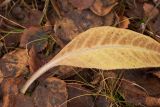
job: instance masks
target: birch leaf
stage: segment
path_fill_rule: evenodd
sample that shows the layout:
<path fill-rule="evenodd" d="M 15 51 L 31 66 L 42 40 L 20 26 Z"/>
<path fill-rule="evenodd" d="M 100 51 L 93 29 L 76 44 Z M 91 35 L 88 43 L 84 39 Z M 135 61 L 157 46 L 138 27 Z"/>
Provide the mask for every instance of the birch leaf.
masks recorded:
<path fill-rule="evenodd" d="M 106 70 L 117 69 L 127 69 L 155 67 L 160 67 L 160 43 L 149 37 L 139 33 L 137 33 L 133 31 L 125 29 L 112 27 L 106 26 L 108 27 L 100 27 L 92 28 L 82 33 L 75 38 L 67 45 L 49 62 L 45 65 L 40 68 L 26 83 L 20 92 L 24 93 L 33 81 L 35 80 L 44 73 L 51 68 L 59 65 L 63 65 L 79 67 L 86 68 L 94 68 Z"/>

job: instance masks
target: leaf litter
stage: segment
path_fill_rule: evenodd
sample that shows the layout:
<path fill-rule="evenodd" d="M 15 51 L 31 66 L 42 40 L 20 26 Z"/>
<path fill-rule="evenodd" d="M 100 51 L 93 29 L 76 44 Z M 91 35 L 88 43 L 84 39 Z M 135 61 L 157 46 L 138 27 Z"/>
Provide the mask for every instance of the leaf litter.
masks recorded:
<path fill-rule="evenodd" d="M 160 106 L 159 101 L 159 85 L 160 87 L 159 78 L 159 69 L 142 69 L 139 71 L 135 70 L 125 71 L 122 77 L 117 77 L 119 70 L 109 71 L 102 71 L 95 69 L 84 69 L 77 67 L 59 66 L 50 70 L 33 83 L 25 95 L 21 94 L 19 91 L 30 76 L 46 63 L 62 49 L 68 43 L 74 39 L 81 33 L 91 28 L 101 26 L 113 26 L 132 30 L 150 36 L 156 40 L 160 40 L 159 35 L 160 35 L 159 31 L 159 11 L 160 9 L 158 0 L 152 0 L 148 1 L 142 0 L 85 0 L 53 0 L 48 2 L 48 4 L 44 1 L 28 1 L 22 0 L 21 2 L 6 0 L 2 0 L 0 7 L 0 48 L 1 52 L 0 67 L 0 106 L 5 107 L 48 107 L 67 106 L 71 107 L 76 106 L 80 107 L 84 106 L 88 107 L 90 106 L 95 107 L 118 106 L 122 107 L 135 106 Z M 87 41 L 92 43 L 93 39 Z M 118 81 L 114 81 L 120 78 L 122 78 Z M 83 94 L 89 94 L 82 97 Z M 87 34 L 85 38 L 89 38 Z M 104 61 L 102 59 L 99 63 Z M 121 38 L 120 34 L 118 38 Z M 142 29 L 143 24 L 144 28 Z M 142 41 L 141 45 L 143 46 Z"/>

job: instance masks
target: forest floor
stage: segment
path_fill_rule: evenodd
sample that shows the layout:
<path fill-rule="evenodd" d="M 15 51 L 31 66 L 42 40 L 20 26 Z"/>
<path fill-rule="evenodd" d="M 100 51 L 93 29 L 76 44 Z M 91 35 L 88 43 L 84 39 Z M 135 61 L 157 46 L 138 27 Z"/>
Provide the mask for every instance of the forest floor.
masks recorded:
<path fill-rule="evenodd" d="M 59 66 L 51 69 L 32 84 L 25 94 L 20 93 L 20 90 L 29 77 L 58 53 L 68 43 L 79 34 L 91 28 L 101 26 L 113 26 L 119 28 L 129 29 L 146 35 L 151 37 L 160 43 L 160 0 L 0 0 L 0 107 L 160 107 L 160 69 L 158 68 L 131 70 L 112 70 L 108 71 L 97 69 L 84 69 L 76 67 L 64 66 Z"/>

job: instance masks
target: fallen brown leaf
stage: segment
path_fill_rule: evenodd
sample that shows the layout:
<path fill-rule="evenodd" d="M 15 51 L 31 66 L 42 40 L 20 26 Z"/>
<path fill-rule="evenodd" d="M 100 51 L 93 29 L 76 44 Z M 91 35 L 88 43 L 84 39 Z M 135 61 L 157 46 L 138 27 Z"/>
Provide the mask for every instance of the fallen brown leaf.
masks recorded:
<path fill-rule="evenodd" d="M 54 77 L 50 78 L 46 78 L 48 79 L 45 81 L 45 86 L 43 86 L 39 85 L 33 93 L 33 97 L 35 104 L 35 106 L 42 107 L 67 107 L 67 103 L 63 104 L 67 99 L 68 95 L 67 94 L 66 83 L 62 80 L 58 79 Z M 64 105 L 61 105 L 62 104 Z"/>
<path fill-rule="evenodd" d="M 139 106 L 146 105 L 145 100 L 145 99 L 147 95 L 144 90 L 143 90 L 131 83 L 130 83 L 123 81 L 122 83 L 121 90 L 122 92 L 120 93 L 123 93 L 123 97 L 124 97 L 126 102 L 133 104 L 137 106 Z"/>
<path fill-rule="evenodd" d="M 20 76 L 20 75 L 28 70 L 26 66 L 27 66 L 28 63 L 27 62 L 28 58 L 27 53 L 25 49 L 18 49 L 5 55 L 1 58 L 0 63 L 0 70 L 3 74 L 5 77 L 11 76 L 16 77 Z"/>
<path fill-rule="evenodd" d="M 36 9 L 29 9 L 25 7 L 20 6 L 16 4 L 17 5 L 14 5 L 11 9 L 11 14 L 12 15 L 8 16 L 10 20 L 12 17 L 13 21 L 14 21 L 18 23 L 23 26 L 27 27 L 34 26 L 38 26 L 40 25 L 40 21 L 43 13 L 40 11 Z"/>
<path fill-rule="evenodd" d="M 91 92 L 83 87 L 80 87 L 82 86 L 75 83 L 76 84 L 72 83 L 71 83 L 67 85 L 68 91 L 68 98 L 69 102 L 68 103 L 68 107 L 93 107 L 94 105 L 93 99 L 91 95 L 90 96 L 86 94 L 91 94 Z M 73 100 L 70 100 L 71 99 Z"/>
<path fill-rule="evenodd" d="M 151 29 L 155 34 L 160 35 L 160 26 L 159 28 L 160 24 L 160 15 L 158 15 L 156 19 L 154 20 L 156 21 L 151 22 L 150 25 L 151 25 Z M 158 38 L 160 38 L 159 36 Z"/>
<path fill-rule="evenodd" d="M 13 101 L 9 102 L 11 105 L 11 107 L 35 107 L 33 101 L 31 97 L 22 95 L 23 94 L 19 94 L 14 96 L 13 97 Z"/>
<path fill-rule="evenodd" d="M 144 12 L 146 17 L 150 18 L 151 19 L 155 18 L 159 13 L 159 10 L 153 5 L 148 3 L 144 3 L 143 6 Z"/>
<path fill-rule="evenodd" d="M 160 98 L 152 97 L 146 97 L 146 105 L 149 107 L 159 107 L 160 105 Z"/>
<path fill-rule="evenodd" d="M 125 72 L 124 77 L 124 78 L 137 84 L 145 89 L 150 96 L 153 96 L 158 97 L 160 94 L 160 82 L 158 77 L 152 75 L 151 73 L 148 74 L 146 73 L 151 71 L 149 70 L 142 70 L 138 71 L 132 70 L 133 71 L 129 71 Z"/>
<path fill-rule="evenodd" d="M 69 0 L 69 1 L 72 5 L 80 10 L 87 9 L 88 8 L 93 4 L 94 0 Z"/>
<path fill-rule="evenodd" d="M 96 107 L 109 107 L 109 101 L 107 101 L 107 98 L 103 96 L 99 96 L 94 100 L 96 100 L 95 103 Z"/>
<path fill-rule="evenodd" d="M 132 18 L 130 17 L 134 18 L 143 19 L 144 15 L 143 3 L 140 2 L 140 0 L 128 0 L 126 1 L 128 9 L 127 7 L 126 10 L 125 9 L 127 16 L 128 17 Z"/>
<path fill-rule="evenodd" d="M 58 20 L 56 21 L 54 29 L 55 29 L 55 33 L 58 37 L 59 38 L 65 42 L 68 42 L 74 38 L 79 32 L 78 33 L 78 28 L 77 27 L 73 21 L 74 20 L 72 20 L 68 18 L 63 18 L 62 20 Z"/>
<path fill-rule="evenodd" d="M 104 16 L 104 25 L 106 26 L 110 26 L 114 24 L 115 22 L 115 13 L 113 12 L 112 12 L 108 13 L 108 14 Z"/>
<path fill-rule="evenodd" d="M 2 107 L 23 107 L 21 106 L 26 107 L 34 107 L 34 105 L 32 101 L 31 97 L 25 96 L 21 94 L 19 94 L 19 86 L 20 86 L 24 83 L 24 79 L 22 78 L 8 78 L 6 79 L 5 79 L 1 85 L 3 94 L 3 102 Z"/>
<path fill-rule="evenodd" d="M 32 27 L 25 29 L 22 35 L 21 34 L 20 47 L 27 48 L 29 50 L 31 49 L 32 45 L 34 45 L 36 50 L 36 52 L 40 52 L 45 48 L 47 43 L 47 39 L 46 35 L 47 35 L 41 28 L 32 26 Z"/>
<path fill-rule="evenodd" d="M 75 11 L 70 11 L 72 12 L 68 13 L 68 17 L 73 20 L 73 21 L 78 28 L 78 31 L 81 32 L 86 31 L 87 29 L 99 26 L 102 26 L 103 24 L 103 18 L 93 13 L 92 11 L 88 10 L 79 11 L 77 10 L 73 10 Z"/>
<path fill-rule="evenodd" d="M 118 3 L 119 2 L 115 2 L 114 4 L 108 6 L 104 6 L 104 2 L 103 4 L 102 0 L 95 0 L 94 4 L 90 7 L 91 11 L 95 13 L 96 15 L 103 16 L 107 15 Z"/>

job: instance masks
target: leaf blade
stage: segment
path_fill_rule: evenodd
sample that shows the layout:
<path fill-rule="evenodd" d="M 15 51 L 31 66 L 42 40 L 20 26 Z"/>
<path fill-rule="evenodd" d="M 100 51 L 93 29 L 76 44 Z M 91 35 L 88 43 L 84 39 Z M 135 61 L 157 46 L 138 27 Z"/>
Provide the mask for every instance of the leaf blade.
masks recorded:
<path fill-rule="evenodd" d="M 27 82 L 22 89 L 21 93 L 25 93 L 25 92 L 32 82 L 44 73 L 49 69 L 56 66 L 60 65 L 64 65 L 80 67 L 85 68 L 95 68 L 107 70 L 114 69 L 130 69 L 137 68 L 156 67 L 160 67 L 160 43 L 159 43 L 151 38 L 146 36 L 142 34 L 140 34 L 130 30 L 123 29 L 111 27 L 107 26 L 109 27 L 100 27 L 92 28 L 84 32 L 79 35 L 74 39 L 66 46 L 48 63 L 39 69 Z"/>

